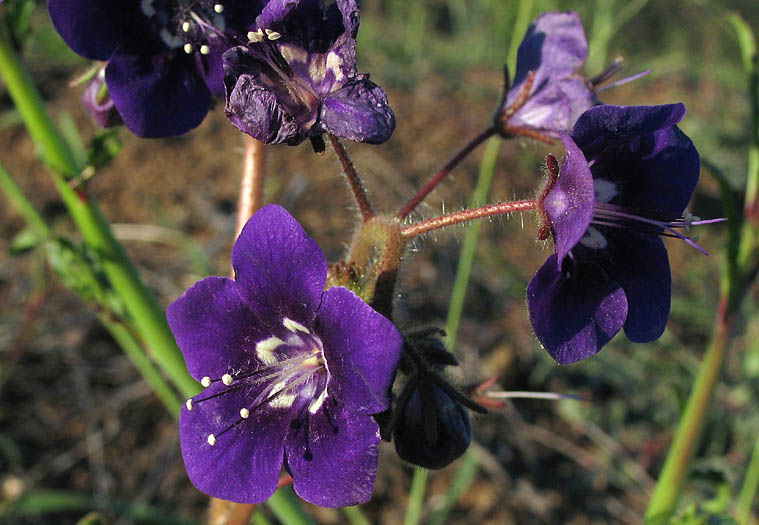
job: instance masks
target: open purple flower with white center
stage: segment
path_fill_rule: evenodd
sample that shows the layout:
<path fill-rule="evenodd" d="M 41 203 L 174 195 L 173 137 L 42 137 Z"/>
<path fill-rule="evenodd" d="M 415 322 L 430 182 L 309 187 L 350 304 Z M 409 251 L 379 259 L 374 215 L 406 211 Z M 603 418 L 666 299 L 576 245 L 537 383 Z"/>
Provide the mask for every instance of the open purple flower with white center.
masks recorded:
<path fill-rule="evenodd" d="M 48 7 L 53 24 L 68 45 L 77 53 L 86 58 L 108 62 L 105 72 L 105 78 L 114 104 L 129 129 L 140 137 L 162 137 L 182 134 L 199 125 L 210 108 L 212 94 L 223 94 L 221 54 L 236 41 L 240 42 L 262 7 L 262 2 L 256 0 L 112 0 L 49 0 Z"/>
<path fill-rule="evenodd" d="M 671 278 L 667 253 L 660 236 L 674 236 L 696 245 L 675 229 L 713 221 L 687 221 L 681 218 L 699 177 L 699 156 L 690 139 L 675 126 L 686 113 L 682 104 L 647 107 L 596 106 L 581 115 L 570 136 L 563 136 L 566 155 L 557 178 L 540 203 L 541 210 L 548 221 L 555 241 L 556 253 L 550 256 L 527 286 L 527 300 L 530 319 L 539 340 L 556 361 L 562 364 L 581 360 L 597 352 L 622 328 L 633 342 L 647 342 L 657 339 L 665 329 L 670 309 Z"/>
<path fill-rule="evenodd" d="M 520 128 L 537 131 L 550 136 L 556 136 L 570 131 L 580 115 L 588 109 L 600 103 L 596 95 L 598 84 L 605 81 L 622 68 L 618 61 L 594 79 L 588 79 L 577 72 L 588 58 L 588 42 L 584 32 L 579 14 L 575 12 L 545 12 L 533 21 L 518 49 L 516 74 L 513 83 L 504 96 L 494 118 L 496 128 L 503 134 L 510 134 L 509 128 Z M 616 82 L 615 85 L 630 81 L 648 73 L 647 71 Z"/>
<path fill-rule="evenodd" d="M 294 490 L 305 500 L 322 506 L 335 507 L 367 502 L 373 490 L 380 438 L 378 425 L 371 416 L 387 409 L 404 340 L 393 324 L 344 287 L 325 288 L 328 265 L 320 248 L 282 207 L 270 205 L 258 211 L 246 225 L 235 244 L 232 259 L 236 278 L 211 277 L 198 282 L 167 309 L 167 318 L 192 374 L 206 389 L 187 402 L 180 415 L 180 433 L 183 458 L 190 479 L 197 488 L 214 497 L 237 502 L 254 503 L 265 501 L 273 494 L 283 465 L 294 479 Z"/>
<path fill-rule="evenodd" d="M 355 55 L 355 39 L 359 23 L 359 10 L 356 0 L 338 0 L 334 2 L 322 2 L 318 0 L 271 1 L 257 20 L 257 29 L 248 33 L 249 45 L 232 48 L 224 54 L 226 97 L 226 112 L 231 122 L 242 131 L 265 143 L 299 144 L 307 138 L 327 132 L 346 139 L 376 144 L 386 141 L 395 129 L 395 118 L 383 90 L 364 75 L 357 74 Z"/>

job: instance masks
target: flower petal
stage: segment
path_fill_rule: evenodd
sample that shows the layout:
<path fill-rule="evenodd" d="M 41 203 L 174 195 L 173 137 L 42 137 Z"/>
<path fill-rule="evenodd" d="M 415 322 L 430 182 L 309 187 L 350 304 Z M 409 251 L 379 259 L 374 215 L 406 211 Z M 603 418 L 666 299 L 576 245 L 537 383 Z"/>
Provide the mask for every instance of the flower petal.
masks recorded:
<path fill-rule="evenodd" d="M 607 277 L 606 273 L 590 259 L 569 256 L 564 262 L 564 268 L 557 269 L 556 253 L 548 258 L 529 283 L 527 289 L 527 300 L 530 320 L 540 342 L 559 364 L 566 364 L 584 359 L 598 352 L 624 325 L 627 314 L 627 301 L 624 292 L 620 286 Z"/>
<path fill-rule="evenodd" d="M 326 402 L 316 414 L 311 414 L 308 419 L 290 430 L 285 443 L 286 467 L 294 479 L 294 489 L 299 496 L 310 503 L 326 507 L 339 507 L 365 503 L 371 496 L 375 482 L 380 438 L 378 424 L 369 416 L 355 414 L 351 409 Z"/>
<path fill-rule="evenodd" d="M 532 22 L 518 50 L 516 75 L 509 93 L 508 106 L 518 95 L 529 71 L 536 71 L 532 92 L 536 93 L 554 80 L 570 75 L 582 66 L 588 56 L 588 44 L 579 15 L 575 12 L 548 12 L 541 15 Z"/>
<path fill-rule="evenodd" d="M 139 137 L 160 137 L 180 135 L 198 126 L 207 114 L 211 101 L 210 93 L 198 70 L 193 57 L 168 51 L 151 54 L 136 44 L 128 44 L 118 49 L 106 68 L 106 81 L 112 98 L 127 127 Z"/>
<path fill-rule="evenodd" d="M 651 235 L 641 235 L 631 231 L 608 228 L 599 228 L 608 241 L 609 248 L 604 256 L 595 259 L 612 280 L 620 284 L 625 292 L 628 305 L 627 319 L 624 325 L 625 333 L 631 341 L 641 343 L 648 342 L 659 338 L 665 329 L 670 311 L 671 297 L 671 275 L 667 252 L 662 239 Z"/>
<path fill-rule="evenodd" d="M 599 103 L 595 94 L 588 86 L 586 80 L 578 76 L 573 76 L 565 78 L 553 80 L 542 89 L 534 94 L 509 120 L 508 124 L 514 126 L 521 126 L 546 131 L 552 134 L 569 132 L 581 114 L 590 108 Z"/>
<path fill-rule="evenodd" d="M 233 370 L 238 370 L 249 364 L 255 357 L 255 343 L 272 335 L 270 331 L 263 332 L 261 323 L 242 297 L 239 289 L 239 285 L 230 279 L 221 277 L 208 277 L 195 284 L 166 309 L 167 319 L 178 345 L 182 351 L 190 373 L 198 382 L 205 376 L 217 379 Z"/>
<path fill-rule="evenodd" d="M 333 287 L 324 292 L 314 327 L 323 344 L 325 357 L 331 380 L 328 391 L 336 389 L 335 396 L 351 410 L 361 414 L 373 414 L 381 412 L 390 406 L 390 389 L 394 380 L 403 344 L 403 338 L 393 323 L 374 310 L 350 290 L 342 287 Z"/>
<path fill-rule="evenodd" d="M 557 266 L 562 261 L 585 233 L 592 219 L 595 203 L 594 187 L 590 169 L 583 153 L 567 135 L 563 135 L 562 140 L 566 150 L 566 155 L 562 164 L 559 176 L 543 202 L 543 206 L 553 229 L 557 255 Z"/>
<path fill-rule="evenodd" d="M 320 117 L 320 124 L 328 132 L 343 138 L 373 144 L 380 144 L 389 139 L 395 129 L 396 123 L 394 114 L 388 103 L 386 94 L 381 88 L 366 78 L 357 78 L 347 83 L 344 87 L 328 96 L 323 102 Z"/>
<path fill-rule="evenodd" d="M 319 305 L 326 280 L 327 264 L 325 256 L 314 240 L 310 238 L 297 221 L 282 207 L 272 204 L 261 209 L 248 221 L 234 245 L 232 263 L 241 292 L 251 308 L 261 319 L 271 324 L 280 324 L 285 317 L 306 326 L 311 326 Z"/>
<path fill-rule="evenodd" d="M 108 60 L 116 49 L 127 40 L 147 31 L 145 16 L 140 12 L 139 3 L 134 0 L 111 0 L 107 2 L 88 0 L 48 0 L 48 9 L 54 26 L 68 46 L 78 54 L 86 58 L 98 60 Z"/>
<path fill-rule="evenodd" d="M 291 415 L 289 411 L 267 408 L 250 411 L 249 417 L 233 427 L 228 428 L 240 419 L 239 410 L 249 406 L 250 400 L 255 397 L 249 390 L 243 389 L 229 392 L 211 399 L 202 400 L 229 388 L 220 383 L 215 383 L 195 398 L 191 411 L 184 406 L 180 414 L 180 435 L 182 454 L 189 478 L 199 490 L 213 497 L 240 503 L 259 503 L 268 499 L 276 489 L 283 458 L 284 442 Z M 208 441 L 209 434 L 215 434 L 215 442 L 213 446 Z"/>

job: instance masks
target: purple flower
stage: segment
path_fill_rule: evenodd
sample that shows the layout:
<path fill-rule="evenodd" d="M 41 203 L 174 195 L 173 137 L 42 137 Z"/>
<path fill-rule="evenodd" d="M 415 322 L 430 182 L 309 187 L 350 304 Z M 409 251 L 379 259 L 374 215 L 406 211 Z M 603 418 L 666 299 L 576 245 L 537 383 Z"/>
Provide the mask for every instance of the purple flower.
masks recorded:
<path fill-rule="evenodd" d="M 192 374 L 206 389 L 188 401 L 179 418 L 182 453 L 188 475 L 197 488 L 212 496 L 236 502 L 263 502 L 274 493 L 282 465 L 293 476 L 295 491 L 305 500 L 323 506 L 336 507 L 366 502 L 372 493 L 376 472 L 380 428 L 371 416 L 386 409 L 404 341 L 395 326 L 345 287 L 325 288 L 328 262 L 318 246 L 283 208 L 270 204 L 251 217 L 235 244 L 232 259 L 236 278 L 211 277 L 198 282 L 167 309 L 167 318 Z"/>
<path fill-rule="evenodd" d="M 669 315 L 671 279 L 667 253 L 660 235 L 675 236 L 693 242 L 674 229 L 698 223 L 683 221 L 682 214 L 693 192 L 699 176 L 699 156 L 690 139 L 675 126 L 686 112 L 682 104 L 646 107 L 597 106 L 589 110 L 580 117 L 570 136 L 563 136 L 566 154 L 559 176 L 542 201 L 542 210 L 551 227 L 556 249 L 528 284 L 527 297 L 530 319 L 539 341 L 560 364 L 581 360 L 597 352 L 622 328 L 633 342 L 646 342 L 657 339 L 663 332 Z"/>
<path fill-rule="evenodd" d="M 105 69 L 101 67 L 84 90 L 82 97 L 82 104 L 91 117 L 100 127 L 105 128 L 113 127 L 122 124 L 123 122 L 107 90 L 105 83 Z"/>
<path fill-rule="evenodd" d="M 514 129 L 531 130 L 552 136 L 568 133 L 580 115 L 588 109 L 600 103 L 596 95 L 598 84 L 605 81 L 621 69 L 621 62 L 616 62 L 596 78 L 589 80 L 577 72 L 588 57 L 588 44 L 579 15 L 575 12 L 545 12 L 533 21 L 518 49 L 516 74 L 495 115 L 494 122 L 500 134 L 509 135 Z M 647 71 L 616 82 L 614 86 L 630 81 L 648 73 Z M 530 82 L 531 72 L 534 76 Z"/>
<path fill-rule="evenodd" d="M 384 91 L 366 76 L 357 74 L 355 55 L 355 39 L 359 23 L 359 10 L 356 0 L 339 0 L 330 3 L 317 0 L 281 0 L 270 2 L 257 20 L 257 29 L 248 33 L 250 44 L 231 49 L 224 54 L 226 97 L 226 112 L 232 123 L 242 131 L 265 143 L 299 144 L 307 138 L 326 132 L 348 139 L 375 144 L 385 142 L 395 129 L 395 117 L 389 106 Z"/>
<path fill-rule="evenodd" d="M 223 94 L 221 56 L 238 34 L 240 40 L 261 9 L 263 2 L 256 0 L 109 0 L 49 0 L 48 7 L 54 25 L 65 41 L 75 52 L 86 58 L 108 62 L 105 72 L 105 78 L 114 104 L 129 129 L 140 137 L 160 137 L 182 134 L 199 125 L 210 107 L 212 94 Z"/>

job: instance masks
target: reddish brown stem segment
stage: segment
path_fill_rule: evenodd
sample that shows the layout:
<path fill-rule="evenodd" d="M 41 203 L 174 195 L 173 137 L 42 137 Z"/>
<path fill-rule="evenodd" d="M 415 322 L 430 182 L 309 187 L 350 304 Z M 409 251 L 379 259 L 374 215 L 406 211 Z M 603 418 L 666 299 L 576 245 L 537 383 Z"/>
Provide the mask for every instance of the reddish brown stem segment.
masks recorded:
<path fill-rule="evenodd" d="M 339 160 L 361 214 L 364 223 L 374 217 L 374 212 L 365 190 L 352 162 L 345 149 L 335 136 L 331 134 L 327 134 L 330 142 Z"/>
<path fill-rule="evenodd" d="M 263 143 L 247 135 L 243 135 L 244 147 L 244 159 L 238 207 L 236 231 L 236 238 L 248 220 L 260 205 L 262 199 L 266 168 L 265 152 Z"/>
<path fill-rule="evenodd" d="M 418 204 L 422 202 L 425 197 L 465 158 L 479 145 L 497 132 L 491 127 L 482 132 L 467 144 L 436 173 L 430 179 L 403 207 L 397 214 L 397 218 L 404 218 L 415 209 Z"/>
<path fill-rule="evenodd" d="M 437 229 L 465 222 L 490 216 L 507 214 L 517 212 L 531 210 L 536 208 L 536 202 L 532 200 L 497 203 L 473 209 L 465 210 L 444 215 L 423 221 L 404 227 L 401 231 L 402 236 L 407 240 Z"/>

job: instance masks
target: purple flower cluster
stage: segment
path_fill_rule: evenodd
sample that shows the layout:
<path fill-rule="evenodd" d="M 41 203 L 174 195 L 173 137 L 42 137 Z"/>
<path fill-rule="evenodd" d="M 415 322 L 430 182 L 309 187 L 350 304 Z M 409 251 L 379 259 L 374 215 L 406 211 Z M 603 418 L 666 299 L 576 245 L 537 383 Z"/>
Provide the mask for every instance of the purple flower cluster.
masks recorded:
<path fill-rule="evenodd" d="M 192 374 L 206 389 L 187 402 L 179 417 L 183 459 L 191 481 L 203 492 L 229 501 L 252 503 L 266 501 L 275 491 L 282 466 L 294 477 L 294 489 L 304 500 L 323 506 L 335 507 L 367 502 L 373 490 L 380 438 L 379 427 L 371 416 L 389 408 L 391 389 L 404 341 L 395 326 L 349 290 L 341 287 L 325 288 L 328 267 L 323 252 L 292 217 L 280 206 L 270 205 L 257 212 L 247 223 L 233 249 L 234 280 L 215 276 L 199 281 L 167 309 L 167 318 Z"/>

